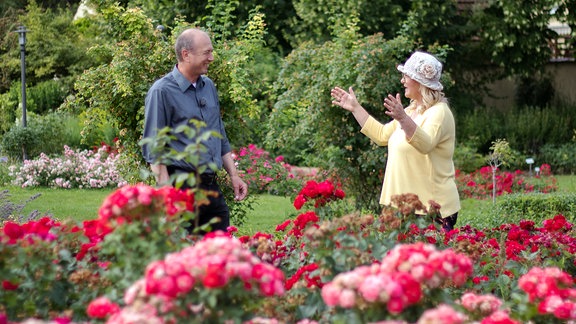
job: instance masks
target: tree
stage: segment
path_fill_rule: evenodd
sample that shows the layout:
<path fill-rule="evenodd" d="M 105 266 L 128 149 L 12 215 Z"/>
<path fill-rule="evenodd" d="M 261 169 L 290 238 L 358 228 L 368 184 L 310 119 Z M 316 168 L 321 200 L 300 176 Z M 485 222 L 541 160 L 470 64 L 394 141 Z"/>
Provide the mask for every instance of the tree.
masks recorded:
<path fill-rule="evenodd" d="M 490 164 L 492 172 L 492 176 L 493 192 L 492 191 L 493 204 L 495 204 L 497 187 L 496 189 L 496 173 L 498 169 L 501 165 L 507 165 L 512 158 L 513 153 L 510 147 L 508 142 L 504 139 L 497 139 L 496 141 L 492 142 L 492 146 L 490 148 L 491 152 L 488 157 L 488 163 Z"/>

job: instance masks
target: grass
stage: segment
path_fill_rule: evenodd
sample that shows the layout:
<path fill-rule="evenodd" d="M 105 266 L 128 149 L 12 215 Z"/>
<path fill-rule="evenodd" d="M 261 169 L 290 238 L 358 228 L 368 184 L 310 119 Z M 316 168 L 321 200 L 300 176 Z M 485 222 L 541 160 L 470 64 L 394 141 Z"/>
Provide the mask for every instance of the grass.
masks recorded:
<path fill-rule="evenodd" d="M 21 210 L 20 215 L 27 215 L 36 210 L 43 214 L 49 214 L 58 219 L 73 219 L 78 221 L 96 218 L 99 208 L 103 201 L 115 189 L 101 189 L 97 190 L 91 189 L 66 189 L 32 188 L 7 187 L 10 201 L 16 204 L 25 204 L 25 207 Z M 238 229 L 241 234 L 252 234 L 258 231 L 272 233 L 277 225 L 290 218 L 298 214 L 289 198 L 270 195 L 259 195 L 254 205 L 254 210 L 250 212 L 246 223 Z M 465 198 L 462 202 L 462 209 L 459 214 L 458 225 L 467 224 L 478 224 L 485 215 L 489 214 L 493 204 L 490 199 L 483 201 Z M 572 175 L 557 175 L 559 191 L 576 192 L 576 176 Z M 28 199 L 37 194 L 41 194 L 38 198 L 26 203 Z M 0 208 L 4 202 L 0 201 Z"/>
<path fill-rule="evenodd" d="M 48 214 L 58 219 L 73 219 L 79 221 L 96 218 L 98 215 L 98 210 L 104 199 L 115 189 L 67 189 L 32 188 L 7 187 L 10 202 L 20 205 L 26 204 L 19 215 L 28 215 L 34 211 L 38 211 L 43 215 Z M 25 202 L 32 197 L 39 194 L 38 197 L 28 202 Z"/>

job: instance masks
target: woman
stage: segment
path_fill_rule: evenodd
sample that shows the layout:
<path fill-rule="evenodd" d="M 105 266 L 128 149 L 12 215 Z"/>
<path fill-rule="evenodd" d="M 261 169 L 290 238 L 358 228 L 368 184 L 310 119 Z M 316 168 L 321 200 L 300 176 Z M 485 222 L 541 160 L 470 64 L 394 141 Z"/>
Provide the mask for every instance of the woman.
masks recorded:
<path fill-rule="evenodd" d="M 348 92 L 338 87 L 331 89 L 332 103 L 350 111 L 362 128 L 361 132 L 381 146 L 388 146 L 388 156 L 380 203 L 384 205 L 391 205 L 391 196 L 407 193 L 417 194 L 420 200 L 426 205 L 431 200 L 440 205 L 441 222 L 444 230 L 448 231 L 454 228 L 460 208 L 459 194 L 457 190 L 453 160 L 455 141 L 455 122 L 447 101 L 442 91 L 443 87 L 440 81 L 443 65 L 433 56 L 424 52 L 415 52 L 404 64 L 396 67 L 402 74 L 401 82 L 405 88 L 404 96 L 411 101 L 407 108 L 402 107 L 400 94 L 393 96 L 389 94 L 384 100 L 387 115 L 394 119 L 386 124 L 380 123 L 367 112 L 359 103 L 351 86 Z M 425 211 L 416 211 L 423 214 Z"/>

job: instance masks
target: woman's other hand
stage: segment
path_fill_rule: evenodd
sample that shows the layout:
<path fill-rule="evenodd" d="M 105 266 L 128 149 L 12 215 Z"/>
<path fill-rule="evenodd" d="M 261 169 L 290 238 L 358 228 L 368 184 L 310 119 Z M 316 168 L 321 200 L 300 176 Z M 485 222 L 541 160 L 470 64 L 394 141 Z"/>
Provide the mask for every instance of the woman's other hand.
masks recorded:
<path fill-rule="evenodd" d="M 386 107 L 387 111 L 385 111 L 386 114 L 391 117 L 401 122 L 402 121 L 407 117 L 408 117 L 404 110 L 404 108 L 402 104 L 400 94 L 396 94 L 396 97 L 393 96 L 389 94 L 384 100 L 384 106 Z"/>

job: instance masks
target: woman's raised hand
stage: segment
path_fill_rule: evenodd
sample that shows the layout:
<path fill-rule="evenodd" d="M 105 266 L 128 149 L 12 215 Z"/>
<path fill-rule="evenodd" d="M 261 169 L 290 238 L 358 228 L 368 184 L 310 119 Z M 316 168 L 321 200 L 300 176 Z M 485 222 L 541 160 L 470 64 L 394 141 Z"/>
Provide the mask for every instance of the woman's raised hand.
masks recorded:
<path fill-rule="evenodd" d="M 349 93 L 339 87 L 334 87 L 331 91 L 331 95 L 334 100 L 332 102 L 333 104 L 341 107 L 349 111 L 353 112 L 355 108 L 359 106 L 359 104 L 352 88 L 353 87 L 349 87 Z"/>

